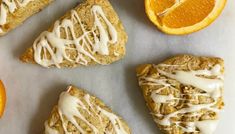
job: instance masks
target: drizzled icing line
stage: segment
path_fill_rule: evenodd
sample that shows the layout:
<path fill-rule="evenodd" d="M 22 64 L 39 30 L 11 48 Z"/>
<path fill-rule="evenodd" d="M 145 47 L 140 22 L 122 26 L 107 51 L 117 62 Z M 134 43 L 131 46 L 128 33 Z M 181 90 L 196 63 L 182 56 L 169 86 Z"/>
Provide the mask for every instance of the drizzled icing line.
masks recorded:
<path fill-rule="evenodd" d="M 49 122 L 47 120 L 45 123 L 45 134 L 59 134 L 59 132 L 58 131 L 54 129 L 49 126 Z"/>
<path fill-rule="evenodd" d="M 1 7 L 0 12 L 1 12 L 0 15 L 0 24 L 2 27 L 5 23 L 6 25 L 7 20 L 8 12 L 10 13 L 14 13 L 18 8 L 26 6 L 28 3 L 32 1 L 33 0 L 2 0 L 1 2 L 0 9 Z M 4 33 L 5 32 L 1 29 L 3 28 L 0 28 L 0 33 Z"/>
<path fill-rule="evenodd" d="M 109 48 L 109 44 L 116 44 L 118 40 L 118 36 L 117 32 L 115 28 L 105 15 L 103 11 L 101 6 L 95 5 L 91 7 L 91 12 L 94 17 L 94 24 L 91 30 L 87 31 L 78 14 L 77 11 L 73 10 L 71 12 L 71 19 L 65 19 L 61 21 L 56 21 L 53 28 L 52 32 L 47 31 L 42 33 L 36 40 L 33 45 L 34 53 L 34 60 L 39 64 L 45 67 L 49 67 L 54 65 L 59 68 L 61 63 L 65 60 L 70 62 L 79 64 L 84 65 L 88 65 L 89 62 L 86 57 L 88 57 L 95 62 L 99 64 L 103 64 L 96 59 L 94 55 L 98 53 L 105 56 L 110 55 Z M 78 23 L 83 33 L 82 35 L 78 37 L 76 36 L 75 27 Z M 76 51 L 76 58 L 72 59 L 66 51 L 68 50 L 72 50 Z M 61 30 L 65 30 L 66 37 L 62 39 Z M 71 35 L 72 39 L 68 36 Z M 50 58 L 47 56 L 50 55 Z M 90 38 L 93 37 L 93 39 Z"/>
<path fill-rule="evenodd" d="M 98 134 L 99 130 L 90 122 L 86 119 L 78 109 L 79 108 L 83 110 L 89 114 L 91 116 L 95 116 L 99 118 L 99 121 L 101 125 L 103 122 L 101 115 L 108 118 L 113 127 L 115 134 L 127 134 L 122 125 L 122 123 L 118 116 L 114 115 L 116 114 L 111 113 L 104 109 L 96 105 L 93 105 L 91 101 L 91 97 L 88 93 L 84 95 L 83 100 L 87 103 L 85 103 L 80 99 L 71 95 L 70 96 L 69 90 L 72 88 L 70 87 L 68 91 L 61 94 L 60 97 L 58 105 L 58 111 L 62 124 L 63 130 L 65 134 L 70 134 L 67 129 L 68 124 L 64 121 L 64 117 L 76 127 L 78 131 L 82 134 L 86 134 L 86 132 L 77 122 L 75 118 L 79 118 L 82 121 L 87 125 L 88 125 L 94 134 Z M 60 133 L 55 129 L 52 129 L 49 125 L 47 121 L 45 124 L 45 133 L 48 134 L 56 134 Z M 108 134 L 112 133 L 107 130 L 103 131 Z M 87 104 L 89 107 L 88 109 L 86 106 Z"/>
<path fill-rule="evenodd" d="M 212 69 L 208 70 L 206 69 L 202 70 L 180 71 L 174 71 L 173 73 L 169 73 L 160 69 L 160 67 L 174 67 L 174 65 L 169 65 L 161 64 L 157 66 L 154 66 L 157 71 L 162 75 L 186 85 L 190 85 L 205 91 L 205 93 L 193 94 L 186 94 L 197 98 L 200 96 L 207 96 L 213 98 L 213 102 L 208 104 L 202 104 L 194 105 L 190 103 L 191 99 L 187 104 L 188 108 L 183 108 L 175 112 L 166 115 L 158 114 L 152 116 L 157 117 L 164 117 L 161 119 L 155 117 L 155 122 L 163 126 L 170 126 L 174 124 L 179 127 L 185 132 L 196 132 L 198 128 L 201 134 L 211 134 L 215 131 L 218 121 L 219 120 L 209 120 L 193 122 L 172 121 L 171 118 L 175 117 L 179 114 L 191 113 L 195 116 L 199 114 L 198 111 L 205 109 L 214 112 L 218 115 L 220 110 L 217 108 L 215 106 L 222 95 L 221 91 L 223 87 L 223 75 L 221 72 L 221 65 L 215 65 Z M 148 85 L 157 86 L 163 86 L 157 90 L 153 91 L 150 96 L 156 104 L 166 103 L 170 105 L 174 105 L 175 101 L 182 100 L 181 98 L 176 97 L 172 94 L 166 95 L 161 95 L 161 91 L 167 88 L 177 91 L 177 89 L 165 79 L 157 79 L 150 77 L 140 77 L 139 82 L 140 86 Z M 213 79 L 209 79 L 201 76 L 216 77 Z M 181 126 L 180 123 L 185 123 L 187 126 Z M 181 93 L 180 96 L 186 95 Z"/>

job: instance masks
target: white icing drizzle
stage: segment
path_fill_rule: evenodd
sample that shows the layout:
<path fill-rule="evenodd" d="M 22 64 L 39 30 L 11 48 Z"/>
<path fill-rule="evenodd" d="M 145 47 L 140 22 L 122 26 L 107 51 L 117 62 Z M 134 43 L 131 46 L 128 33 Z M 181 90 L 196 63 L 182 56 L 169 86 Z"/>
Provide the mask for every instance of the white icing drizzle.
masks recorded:
<path fill-rule="evenodd" d="M 126 134 L 126 133 L 123 127 L 122 127 L 120 119 L 115 115 L 114 114 L 107 111 L 99 107 L 97 107 L 100 112 L 107 117 L 108 117 L 108 118 L 111 122 L 114 128 L 116 134 Z M 108 131 L 105 133 L 110 133 L 112 132 L 108 132 Z"/>
<path fill-rule="evenodd" d="M 199 75 L 212 76 L 217 76 L 217 78 L 221 78 L 223 77 L 220 71 L 221 70 L 220 65 L 216 65 L 210 70 L 202 70 L 186 72 L 184 71 L 176 71 L 175 74 L 170 74 L 159 69 L 158 68 L 158 72 L 170 78 L 175 79 L 181 83 L 188 85 L 191 85 L 200 89 L 202 89 L 208 93 L 214 98 L 220 97 L 220 90 L 222 86 L 223 88 L 223 81 L 220 79 L 206 79 L 202 77 L 199 77 Z"/>
<path fill-rule="evenodd" d="M 95 114 L 95 116 L 99 117 L 99 121 L 102 122 L 102 120 L 101 116 L 98 116 L 100 115 L 96 112 L 94 107 L 90 100 L 90 95 L 88 94 L 87 93 L 84 97 L 84 99 L 88 105 Z"/>
<path fill-rule="evenodd" d="M 88 65 L 89 62 L 86 57 L 88 57 L 99 64 L 102 64 L 93 56 L 97 53 L 101 55 L 109 55 L 109 44 L 115 44 L 118 40 L 118 36 L 117 32 L 115 28 L 108 19 L 105 15 L 101 7 L 97 5 L 94 5 L 91 10 L 92 14 L 94 17 L 94 24 L 93 28 L 89 31 L 87 31 L 78 14 L 77 11 L 73 10 L 71 12 L 71 19 L 65 19 L 61 21 L 57 21 L 54 25 L 52 32 L 47 31 L 42 33 L 36 40 L 33 45 L 34 51 L 34 58 L 37 63 L 45 67 L 49 67 L 53 65 L 59 68 L 61 63 L 65 60 L 68 60 L 69 62 L 76 63 L 83 65 Z M 80 37 L 77 37 L 75 30 L 75 25 L 79 25 L 83 33 Z M 73 50 L 77 52 L 76 59 L 72 59 L 68 53 L 65 52 L 68 50 Z M 61 37 L 61 30 L 65 30 L 66 38 Z M 51 58 L 48 58 L 47 55 L 50 55 Z M 75 48 L 71 46 L 71 45 L 75 45 Z M 71 35 L 72 39 L 68 37 Z"/>
<path fill-rule="evenodd" d="M 196 97 L 201 96 L 205 96 L 213 98 L 214 102 L 207 104 L 202 104 L 194 105 L 190 103 L 187 103 L 188 108 L 183 108 L 167 115 L 158 114 L 153 116 L 159 117 L 163 117 L 163 119 L 154 118 L 158 124 L 165 126 L 170 126 L 175 124 L 179 127 L 185 132 L 196 132 L 198 128 L 201 134 L 212 134 L 215 130 L 219 120 L 207 120 L 195 122 L 172 121 L 171 118 L 175 117 L 179 114 L 191 113 L 195 116 L 201 115 L 197 112 L 203 109 L 209 110 L 218 114 L 219 110 L 218 108 L 214 107 L 217 103 L 218 99 L 222 96 L 221 90 L 223 87 L 223 75 L 221 72 L 221 65 L 215 65 L 212 69 L 208 70 L 207 69 L 203 70 L 191 71 L 174 71 L 173 73 L 169 73 L 160 69 L 159 67 L 174 67 L 174 65 L 168 65 L 162 64 L 155 67 L 160 74 L 186 85 L 190 85 L 200 89 L 207 93 L 191 94 L 187 94 Z M 167 103 L 171 104 L 175 100 L 185 100 L 180 98 L 176 97 L 172 94 L 166 95 L 162 95 L 161 92 L 164 89 L 168 88 L 172 89 L 176 91 L 173 85 L 168 83 L 166 79 L 157 79 L 150 77 L 139 77 L 139 84 L 142 86 L 146 85 L 159 86 L 163 87 L 152 92 L 151 95 L 152 100 L 156 103 Z M 216 77 L 212 79 L 203 77 L 201 76 Z M 183 123 L 187 125 L 186 127 L 181 126 L 180 123 Z M 183 94 L 179 94 L 182 96 Z M 191 100 L 187 100 L 190 102 Z"/>
<path fill-rule="evenodd" d="M 105 117 L 107 117 L 110 121 L 116 134 L 127 134 L 127 132 L 123 129 L 122 124 L 118 116 L 107 111 L 98 106 L 92 104 L 90 100 L 90 96 L 91 95 L 87 94 L 83 97 L 83 99 L 86 103 L 87 104 L 83 103 L 82 100 L 77 97 L 71 96 L 68 90 L 67 92 L 63 92 L 60 96 L 60 97 L 58 105 L 58 112 L 60 116 L 60 118 L 62 122 L 62 126 L 65 133 L 66 134 L 70 134 L 67 129 L 68 124 L 64 121 L 64 117 L 70 122 L 78 129 L 81 134 L 86 134 L 87 132 L 77 123 L 76 118 L 78 118 L 81 120 L 91 128 L 93 133 L 96 134 L 100 133 L 98 129 L 90 122 L 83 115 L 79 110 L 78 108 L 79 108 L 87 112 L 90 116 L 94 116 L 99 117 L 99 120 L 102 125 L 103 121 L 101 115 L 101 114 Z M 48 122 L 46 122 L 45 125 L 45 130 L 46 134 L 57 134 L 58 131 L 49 127 Z M 108 134 L 112 132 L 110 132 L 106 130 L 103 131 Z M 88 109 L 86 106 L 86 104 L 90 107 Z"/>
<path fill-rule="evenodd" d="M 59 134 L 59 132 L 57 130 L 53 129 L 49 126 L 48 122 L 45 122 L 45 134 Z"/>
<path fill-rule="evenodd" d="M 86 120 L 84 116 L 80 112 L 78 109 L 79 108 L 81 108 L 85 110 L 86 111 L 88 111 L 85 106 L 80 99 L 78 99 L 75 97 L 71 96 L 68 92 L 65 92 L 61 94 L 60 99 L 58 105 L 58 109 L 60 116 L 61 119 L 63 119 L 63 115 L 72 123 L 76 126 L 81 133 L 85 133 L 85 132 L 79 125 L 74 117 L 77 117 L 87 124 L 94 132 L 96 134 L 98 133 L 98 131 L 96 127 Z M 63 123 L 63 126 L 66 133 L 68 133 L 66 124 Z"/>
<path fill-rule="evenodd" d="M 218 124 L 218 120 L 212 120 L 214 121 L 208 120 L 206 121 L 204 121 L 196 122 L 196 125 L 199 129 L 201 134 L 212 134 L 216 128 L 217 124 Z"/>
<path fill-rule="evenodd" d="M 175 100 L 176 99 L 172 94 L 168 95 L 160 95 L 154 92 L 152 92 L 151 97 L 155 103 L 166 103 L 172 100 Z"/>
<path fill-rule="evenodd" d="M 119 53 L 115 51 L 114 54 L 116 57 L 120 56 L 120 54 Z"/>
<path fill-rule="evenodd" d="M 7 20 L 7 16 L 8 12 L 10 13 L 14 13 L 18 8 L 26 6 L 28 3 L 32 1 L 33 0 L 2 0 L 1 3 L 1 7 L 0 5 L 1 10 L 0 11 L 1 11 L 0 18 L 0 24 L 1 26 L 5 24 L 6 24 Z M 4 32 L 1 27 L 0 32 L 0 33 L 4 33 Z"/>

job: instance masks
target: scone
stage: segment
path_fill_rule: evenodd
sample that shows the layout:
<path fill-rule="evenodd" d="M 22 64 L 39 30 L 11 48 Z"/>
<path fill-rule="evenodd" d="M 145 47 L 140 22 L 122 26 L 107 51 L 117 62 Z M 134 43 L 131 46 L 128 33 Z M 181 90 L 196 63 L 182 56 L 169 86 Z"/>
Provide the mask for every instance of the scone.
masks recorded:
<path fill-rule="evenodd" d="M 111 111 L 102 101 L 91 95 L 82 90 L 76 88 L 71 85 L 66 92 L 61 93 L 58 104 L 53 110 L 49 119 L 45 123 L 45 134 L 131 134 L 130 130 L 128 126 L 123 119 L 118 116 Z"/>
<path fill-rule="evenodd" d="M 4 35 L 21 24 L 28 18 L 34 14 L 38 12 L 51 3 L 54 0 L 0 0 L 1 7 L 0 22 L 0 36 Z"/>
<path fill-rule="evenodd" d="M 150 110 L 154 120 L 162 131 L 167 134 L 212 134 L 216 129 L 219 118 L 219 114 L 224 105 L 223 99 L 224 77 L 224 65 L 223 60 L 219 58 L 209 57 L 200 57 L 189 55 L 180 55 L 167 60 L 161 64 L 155 65 L 150 64 L 142 65 L 137 68 L 137 73 L 139 84 L 142 89 L 145 99 Z"/>
<path fill-rule="evenodd" d="M 116 61 L 124 57 L 125 53 L 125 45 L 127 41 L 127 35 L 118 16 L 112 7 L 108 0 L 87 0 L 70 11 L 63 17 L 57 21 L 55 23 L 49 30 L 42 33 L 35 41 L 32 47 L 27 50 L 21 57 L 21 61 L 32 63 L 36 63 L 44 67 L 56 67 L 61 68 L 72 67 L 76 67 L 80 65 L 84 65 L 85 66 L 97 64 L 106 65 Z"/>

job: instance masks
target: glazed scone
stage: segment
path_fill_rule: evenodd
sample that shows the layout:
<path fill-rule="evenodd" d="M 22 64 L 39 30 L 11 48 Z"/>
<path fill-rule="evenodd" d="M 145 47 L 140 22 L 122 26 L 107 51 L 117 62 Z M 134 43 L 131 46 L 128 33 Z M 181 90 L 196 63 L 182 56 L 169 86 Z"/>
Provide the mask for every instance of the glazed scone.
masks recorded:
<path fill-rule="evenodd" d="M 143 92 L 145 99 L 153 117 L 158 126 L 164 133 L 169 134 L 212 134 L 216 129 L 219 118 L 219 111 L 223 108 L 224 104 L 223 100 L 224 76 L 224 65 L 223 60 L 219 58 L 209 57 L 200 57 L 189 55 L 181 55 L 169 59 L 160 64 L 156 65 L 149 64 L 143 65 L 137 68 L 137 74 L 140 86 Z"/>
<path fill-rule="evenodd" d="M 55 0 L 0 0 L 0 6 L 1 10 L 0 19 L 0 36 L 4 35 L 15 28 L 21 24 L 28 18 L 34 14 L 38 12 Z"/>
<path fill-rule="evenodd" d="M 72 86 L 70 86 L 66 92 L 61 93 L 59 100 L 58 105 L 54 107 L 50 117 L 45 123 L 45 134 L 130 134 L 131 132 L 127 124 L 123 119 L 112 112 L 111 109 L 106 106 L 102 101 L 95 97 L 82 90 Z"/>
<path fill-rule="evenodd" d="M 49 30 L 42 33 L 35 41 L 32 47 L 27 50 L 21 57 L 21 61 L 32 63 L 36 63 L 44 67 L 56 67 L 61 68 L 72 67 L 76 67 L 80 65 L 84 65 L 85 66 L 97 64 L 106 65 L 119 60 L 124 57 L 125 53 L 125 45 L 127 41 L 127 35 L 122 24 L 114 10 L 108 0 L 87 0 L 69 12 L 63 17 L 54 24 Z"/>

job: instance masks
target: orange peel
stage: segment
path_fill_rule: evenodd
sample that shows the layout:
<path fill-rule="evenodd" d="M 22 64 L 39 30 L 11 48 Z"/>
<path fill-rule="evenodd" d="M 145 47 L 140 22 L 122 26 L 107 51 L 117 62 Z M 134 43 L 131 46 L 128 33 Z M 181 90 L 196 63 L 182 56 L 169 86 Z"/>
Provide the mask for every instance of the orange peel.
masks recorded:
<path fill-rule="evenodd" d="M 3 115 L 6 103 L 6 95 L 5 88 L 1 80 L 0 81 L 0 119 Z"/>

